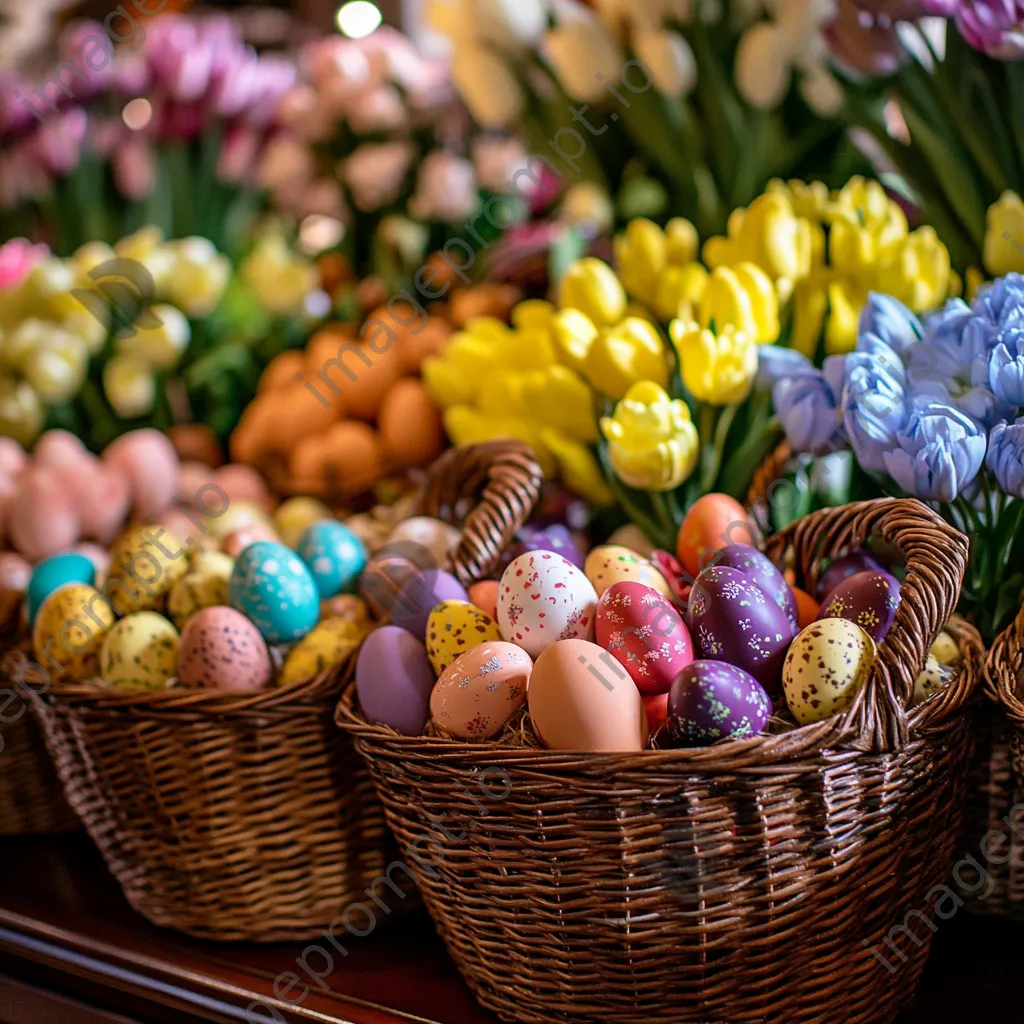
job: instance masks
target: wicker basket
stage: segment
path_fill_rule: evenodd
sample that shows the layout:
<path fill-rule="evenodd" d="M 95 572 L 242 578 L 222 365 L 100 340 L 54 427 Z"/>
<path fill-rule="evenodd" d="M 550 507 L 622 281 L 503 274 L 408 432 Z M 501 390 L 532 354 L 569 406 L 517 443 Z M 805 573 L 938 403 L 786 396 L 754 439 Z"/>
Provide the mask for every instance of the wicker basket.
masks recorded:
<path fill-rule="evenodd" d="M 364 721 L 350 685 L 339 704 L 337 718 L 369 765 L 388 817 L 451 955 L 480 1002 L 506 1020 L 519 1022 L 596 1021 L 617 1024 L 709 1022 L 796 1024 L 889 1022 L 911 999 L 929 950 L 931 932 L 922 926 L 913 937 L 898 928 L 911 912 L 931 909 L 926 896 L 946 877 L 959 827 L 971 738 L 964 710 L 981 670 L 981 645 L 971 627 L 950 624 L 965 650 L 964 668 L 945 691 L 909 712 L 904 708 L 931 641 L 952 611 L 966 559 L 967 541 L 917 501 L 884 500 L 815 513 L 770 540 L 768 551 L 777 560 L 791 548 L 799 576 L 812 584 L 822 550 L 858 544 L 878 532 L 905 551 L 909 569 L 895 623 L 881 646 L 868 685 L 845 716 L 801 729 L 698 749 L 615 755 L 548 751 L 498 743 L 471 744 L 430 737 L 407 737 Z M 896 966 L 890 969 L 870 951 L 879 947 Z M 899 955 L 882 944 L 891 936 Z"/>

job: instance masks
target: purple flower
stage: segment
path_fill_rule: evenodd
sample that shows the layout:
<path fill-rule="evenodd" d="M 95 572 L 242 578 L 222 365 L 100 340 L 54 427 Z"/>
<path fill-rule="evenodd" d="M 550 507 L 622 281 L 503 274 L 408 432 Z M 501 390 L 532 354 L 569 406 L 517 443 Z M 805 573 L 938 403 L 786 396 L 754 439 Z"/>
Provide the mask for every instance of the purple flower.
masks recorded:
<path fill-rule="evenodd" d="M 1002 423 L 995 425 L 990 434 L 986 465 L 1003 491 L 1012 497 L 1024 498 L 1024 416 L 1011 424 Z"/>
<path fill-rule="evenodd" d="M 755 390 L 767 390 L 773 387 L 778 381 L 803 373 L 815 371 L 813 365 L 808 358 L 796 350 L 776 345 L 766 344 L 758 347 L 758 367 L 755 382 Z"/>
<path fill-rule="evenodd" d="M 855 71 L 878 76 L 887 76 L 895 73 L 906 60 L 907 54 L 896 32 L 893 18 L 884 12 L 880 14 L 870 9 L 868 4 L 852 0 L 839 0 L 835 18 L 824 30 L 825 37 L 834 56 L 843 64 Z"/>
<path fill-rule="evenodd" d="M 956 6 L 956 23 L 961 35 L 969 45 L 993 58 L 1003 60 L 1024 60 L 1024 0 L 964 0 Z"/>
<path fill-rule="evenodd" d="M 860 335 L 877 337 L 894 351 L 902 356 L 907 349 L 922 338 L 924 329 L 918 317 L 902 303 L 893 297 L 885 294 L 871 292 L 859 318 L 858 329 Z"/>
<path fill-rule="evenodd" d="M 838 424 L 835 394 L 821 371 L 813 369 L 776 382 L 772 391 L 774 408 L 782 423 L 788 441 L 794 452 L 821 454 L 837 449 L 836 433 Z"/>
<path fill-rule="evenodd" d="M 989 362 L 989 381 L 992 392 L 1000 399 L 1018 407 L 1024 405 L 1024 328 L 1011 328 L 1004 333 L 1000 341 L 992 351 Z"/>
<path fill-rule="evenodd" d="M 840 402 L 843 430 L 862 467 L 873 472 L 886 472 L 885 454 L 895 446 L 897 433 L 905 426 L 908 413 L 906 402 L 906 380 L 903 365 L 896 353 L 879 341 L 872 352 L 858 351 L 846 356 L 844 367 L 845 377 Z"/>

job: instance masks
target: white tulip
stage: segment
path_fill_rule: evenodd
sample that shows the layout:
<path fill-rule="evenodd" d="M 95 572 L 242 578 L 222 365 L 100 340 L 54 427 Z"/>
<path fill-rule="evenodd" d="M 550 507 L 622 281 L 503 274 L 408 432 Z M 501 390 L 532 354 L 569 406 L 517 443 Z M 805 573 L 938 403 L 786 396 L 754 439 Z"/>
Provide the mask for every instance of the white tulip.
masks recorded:
<path fill-rule="evenodd" d="M 103 385 L 105 394 L 116 414 L 124 419 L 131 419 L 150 413 L 155 402 L 156 389 L 154 376 L 146 361 L 136 356 L 120 354 L 110 358 L 103 370 Z"/>
<path fill-rule="evenodd" d="M 822 62 L 815 61 L 805 65 L 803 75 L 800 82 L 800 92 L 810 107 L 823 117 L 835 117 L 843 107 L 844 95 L 840 85 Z"/>
<path fill-rule="evenodd" d="M 545 41 L 547 57 L 564 89 L 575 101 L 596 102 L 606 94 L 608 82 L 618 84 L 624 61 L 623 53 L 614 39 L 594 14 L 587 8 L 562 2 L 558 8 L 559 25 L 547 34 Z"/>
<path fill-rule="evenodd" d="M 156 304 L 148 310 L 159 322 L 156 326 L 149 328 L 139 326 L 119 337 L 117 343 L 119 351 L 137 356 L 145 361 L 153 368 L 159 370 L 171 370 L 177 366 L 191 339 L 191 332 L 188 320 L 180 310 L 168 304 Z M 144 322 L 152 322 L 147 318 Z"/>
<path fill-rule="evenodd" d="M 741 39 L 736 53 L 735 74 L 737 87 L 741 94 L 753 105 L 762 109 L 772 109 L 784 98 L 791 80 L 791 53 L 787 37 L 776 26 L 762 21 L 750 28 Z"/>
<path fill-rule="evenodd" d="M 484 128 L 503 128 L 515 121 L 523 109 L 523 97 L 519 84 L 510 69 L 500 57 L 479 46 L 467 43 L 456 46 L 451 68 L 452 80 L 476 121 Z"/>
<path fill-rule="evenodd" d="M 536 45 L 547 26 L 548 5 L 542 0 L 460 0 L 456 7 L 456 18 L 463 23 L 474 38 L 504 48 L 528 48 Z"/>
<path fill-rule="evenodd" d="M 634 41 L 634 51 L 653 76 L 656 89 L 669 98 L 678 98 L 690 93 L 696 81 L 697 71 L 694 55 L 686 39 L 675 30 L 638 33 Z"/>

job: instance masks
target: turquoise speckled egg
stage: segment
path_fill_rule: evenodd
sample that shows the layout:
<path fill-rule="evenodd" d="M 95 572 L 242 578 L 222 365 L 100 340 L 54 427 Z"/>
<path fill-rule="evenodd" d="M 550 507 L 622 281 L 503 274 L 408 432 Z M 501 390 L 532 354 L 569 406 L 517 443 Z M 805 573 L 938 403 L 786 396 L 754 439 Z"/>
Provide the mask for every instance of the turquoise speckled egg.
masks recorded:
<path fill-rule="evenodd" d="M 33 570 L 29 582 L 26 596 L 28 619 L 30 624 L 34 622 L 36 613 L 46 598 L 57 589 L 71 583 L 83 583 L 92 586 L 95 582 L 96 573 L 94 564 L 82 554 L 69 552 L 51 557 L 37 564 Z"/>
<path fill-rule="evenodd" d="M 241 552 L 236 561 L 229 584 L 229 601 L 231 606 L 251 620 L 268 643 L 285 643 L 301 639 L 316 625 L 319 615 L 319 595 L 316 584 L 308 568 L 291 550 L 277 542 L 261 541 L 252 544 Z"/>
<path fill-rule="evenodd" d="M 353 586 L 367 562 L 367 553 L 363 544 L 351 529 L 336 520 L 320 520 L 306 529 L 296 548 L 296 552 L 311 572 L 318 588 L 321 598 L 328 599 Z"/>

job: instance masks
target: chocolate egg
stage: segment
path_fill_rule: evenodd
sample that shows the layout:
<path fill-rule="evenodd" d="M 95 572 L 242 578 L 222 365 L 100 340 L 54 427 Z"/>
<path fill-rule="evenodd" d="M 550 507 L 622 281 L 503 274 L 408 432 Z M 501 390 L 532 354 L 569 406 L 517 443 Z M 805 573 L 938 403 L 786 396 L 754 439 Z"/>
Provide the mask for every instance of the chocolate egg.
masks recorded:
<path fill-rule="evenodd" d="M 895 617 L 899 601 L 900 585 L 894 577 L 882 570 L 872 570 L 855 574 L 846 578 L 831 591 L 822 603 L 817 619 L 842 618 L 858 623 L 878 644 L 885 637 Z"/>
<path fill-rule="evenodd" d="M 656 590 L 668 599 L 672 597 L 671 589 L 661 572 L 650 562 L 627 548 L 610 545 L 604 545 L 593 549 L 588 555 L 585 561 L 584 571 L 599 596 L 611 585 L 618 582 L 631 581 L 641 583 Z"/>
<path fill-rule="evenodd" d="M 182 631 L 178 656 L 178 676 L 183 686 L 241 692 L 256 691 L 269 685 L 272 675 L 272 666 L 267 646 L 255 625 L 237 610 L 223 606 L 203 608 L 193 616 Z"/>
<path fill-rule="evenodd" d="M 763 688 L 751 675 L 732 665 L 720 661 L 698 660 L 683 668 L 673 682 L 669 692 L 664 745 L 684 747 L 705 746 L 726 738 L 736 739 L 756 735 L 763 731 L 773 711 L 772 702 Z"/>
<path fill-rule="evenodd" d="M 441 602 L 429 614 L 426 629 L 426 646 L 429 659 L 436 673 L 440 674 L 461 655 L 482 644 L 501 640 L 501 635 L 496 623 L 492 619 L 469 602 L 455 600 Z"/>
<path fill-rule="evenodd" d="M 816 590 L 817 597 L 820 601 L 833 590 L 840 583 L 847 578 L 858 573 L 868 571 L 876 571 L 882 568 L 878 560 L 867 551 L 862 549 L 856 549 L 847 554 L 833 559 L 819 577 Z"/>
<path fill-rule="evenodd" d="M 736 569 L 714 565 L 701 571 L 691 590 L 688 613 L 690 632 L 699 658 L 725 661 L 747 672 L 773 697 L 778 693 L 783 661 L 796 631 L 782 607 L 764 593 L 754 580 Z"/>
<path fill-rule="evenodd" d="M 605 591 L 596 606 L 595 635 L 598 644 L 609 651 L 623 666 L 644 695 L 666 693 L 679 671 L 693 660 L 693 647 L 689 632 L 675 608 L 658 592 L 640 583 L 626 581 L 614 584 Z"/>
<path fill-rule="evenodd" d="M 364 641 L 358 657 L 356 669 L 356 688 L 362 710 L 370 722 L 384 724 L 405 735 L 419 735 L 428 720 L 430 695 L 436 680 L 423 643 L 411 633 L 397 626 L 384 626 L 373 631 Z"/>
<path fill-rule="evenodd" d="M 768 557 L 756 548 L 747 544 L 734 543 L 726 546 L 714 555 L 714 565 L 737 569 L 756 583 L 764 593 L 782 607 L 794 628 L 798 629 L 798 612 L 795 598 L 784 576 Z"/>

